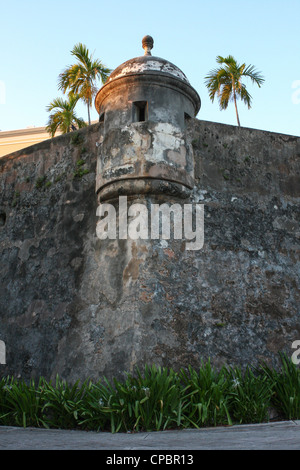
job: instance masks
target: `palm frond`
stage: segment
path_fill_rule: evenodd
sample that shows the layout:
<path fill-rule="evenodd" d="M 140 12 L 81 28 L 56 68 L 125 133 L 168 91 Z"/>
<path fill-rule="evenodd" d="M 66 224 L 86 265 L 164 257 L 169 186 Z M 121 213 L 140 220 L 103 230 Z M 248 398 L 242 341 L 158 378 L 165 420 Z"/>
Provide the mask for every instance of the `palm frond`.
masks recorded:
<path fill-rule="evenodd" d="M 221 110 L 223 110 L 227 109 L 229 102 L 232 98 L 232 84 L 230 83 L 226 84 L 225 84 L 220 91 L 219 96 L 219 105 Z"/>
<path fill-rule="evenodd" d="M 252 98 L 250 94 L 247 90 L 245 86 L 243 84 L 241 88 L 239 94 L 241 99 L 248 107 L 249 110 L 251 107 L 251 102 Z"/>
<path fill-rule="evenodd" d="M 262 77 L 261 72 L 256 71 L 254 66 L 250 65 L 243 70 L 243 76 L 249 77 L 253 83 L 256 83 L 260 88 L 262 84 L 263 84 L 265 80 L 263 76 Z"/>
<path fill-rule="evenodd" d="M 72 51 L 71 52 L 72 55 L 76 57 L 79 62 L 88 70 L 91 66 L 91 58 L 89 54 L 89 51 L 87 47 L 81 43 L 79 43 L 74 46 Z"/>
<path fill-rule="evenodd" d="M 86 126 L 86 124 L 83 119 L 77 117 L 75 110 L 75 107 L 81 96 L 70 93 L 67 101 L 61 98 L 57 98 L 52 101 L 45 109 L 49 112 L 54 111 L 50 114 L 46 128 L 47 132 L 53 137 L 59 129 L 63 134 L 71 131 L 72 127 L 80 128 Z"/>

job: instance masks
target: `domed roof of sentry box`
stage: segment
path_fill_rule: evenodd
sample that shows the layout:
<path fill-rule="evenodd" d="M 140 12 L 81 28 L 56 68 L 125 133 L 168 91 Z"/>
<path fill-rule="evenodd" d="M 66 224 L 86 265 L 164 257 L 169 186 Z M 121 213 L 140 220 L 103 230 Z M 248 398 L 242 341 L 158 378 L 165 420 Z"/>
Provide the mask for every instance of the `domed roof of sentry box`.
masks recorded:
<path fill-rule="evenodd" d="M 145 36 L 142 40 L 142 46 L 144 50 L 144 55 L 128 60 L 116 68 L 110 75 L 105 83 L 99 90 L 95 98 L 95 107 L 99 115 L 106 113 L 111 106 L 102 106 L 106 101 L 107 98 L 112 96 L 110 93 L 124 95 L 130 89 L 143 90 L 143 94 L 147 88 L 154 87 L 159 87 L 163 90 L 175 90 L 190 101 L 194 109 L 185 112 L 193 117 L 197 115 L 201 105 L 201 101 L 197 92 L 190 84 L 185 74 L 178 67 L 167 60 L 151 55 L 154 42 L 152 36 Z M 137 98 L 132 101 L 147 101 L 146 97 L 142 98 Z"/>
<path fill-rule="evenodd" d="M 152 56 L 151 52 L 154 42 L 152 36 L 145 36 L 142 40 L 142 46 L 145 51 L 144 55 L 128 60 L 116 68 L 109 77 L 106 83 L 108 83 L 124 76 L 157 72 L 174 77 L 188 84 L 190 84 L 186 76 L 177 66 L 166 60 L 160 57 Z"/>

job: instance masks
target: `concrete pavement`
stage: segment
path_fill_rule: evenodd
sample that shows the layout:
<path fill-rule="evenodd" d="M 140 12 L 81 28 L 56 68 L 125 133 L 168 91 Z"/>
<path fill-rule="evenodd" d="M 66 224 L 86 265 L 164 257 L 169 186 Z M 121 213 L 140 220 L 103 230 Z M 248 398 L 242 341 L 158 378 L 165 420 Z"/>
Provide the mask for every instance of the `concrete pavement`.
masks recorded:
<path fill-rule="evenodd" d="M 88 450 L 133 451 L 139 450 L 146 451 L 167 450 L 173 451 L 210 450 L 300 450 L 300 421 L 283 421 L 281 422 L 247 425 L 239 425 L 228 427 L 162 431 L 163 432 L 121 433 L 114 434 L 103 432 L 93 432 L 28 428 L 21 428 L 0 426 L 0 450 Z"/>

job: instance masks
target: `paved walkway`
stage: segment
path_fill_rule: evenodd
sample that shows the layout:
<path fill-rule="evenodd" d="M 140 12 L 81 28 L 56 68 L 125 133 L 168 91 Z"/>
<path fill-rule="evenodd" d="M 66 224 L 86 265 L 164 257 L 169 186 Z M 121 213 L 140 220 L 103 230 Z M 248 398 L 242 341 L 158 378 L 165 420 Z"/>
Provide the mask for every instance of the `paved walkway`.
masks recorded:
<path fill-rule="evenodd" d="M 113 434 L 104 432 L 102 433 L 79 431 L 55 430 L 8 427 L 0 426 L 0 450 L 88 450 L 133 451 L 140 450 L 152 452 L 158 450 L 183 451 L 202 450 L 300 450 L 300 421 L 283 421 L 274 423 L 247 425 L 241 425 L 229 427 L 206 428 L 198 430 L 193 429 L 156 432 L 127 434 L 123 433 Z"/>

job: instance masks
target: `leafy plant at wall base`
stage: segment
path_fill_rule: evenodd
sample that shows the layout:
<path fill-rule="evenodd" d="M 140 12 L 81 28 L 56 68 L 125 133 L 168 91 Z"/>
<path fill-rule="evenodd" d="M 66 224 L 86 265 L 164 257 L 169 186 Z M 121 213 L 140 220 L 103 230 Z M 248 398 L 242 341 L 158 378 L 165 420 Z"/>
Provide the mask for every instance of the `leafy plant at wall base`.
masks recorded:
<path fill-rule="evenodd" d="M 24 427 L 32 426 L 33 427 L 47 427 L 47 424 L 43 417 L 44 392 L 43 383 L 43 379 L 40 379 L 37 387 L 32 379 L 28 385 L 23 381 L 19 382 L 12 378 L 2 379 L 0 383 L 0 424 Z"/>
<path fill-rule="evenodd" d="M 198 371 L 190 367 L 177 373 L 172 370 L 155 366 L 145 366 L 142 370 L 136 369 L 134 374 L 127 374 L 126 379 L 121 381 L 114 379 L 110 382 L 105 378 L 95 384 L 88 380 L 81 384 L 77 381 L 73 386 L 58 377 L 53 385 L 42 378 L 36 384 L 32 379 L 29 383 L 9 377 L 0 379 L 0 425 L 96 430 L 115 432 L 157 431 L 167 429 L 238 424 L 268 421 L 267 411 L 270 405 L 279 410 L 283 419 L 300 419 L 300 371 L 286 356 L 282 356 L 282 368 L 279 372 L 264 365 L 254 370 L 249 367 L 242 372 L 240 368 L 222 368 L 218 371 L 212 367 L 210 362 L 202 362 Z"/>
<path fill-rule="evenodd" d="M 55 386 L 45 382 L 44 387 L 45 402 L 44 407 L 44 412 L 47 417 L 47 422 L 50 427 L 69 429 L 75 429 L 78 425 L 78 413 L 84 401 L 87 385 L 87 381 L 79 386 L 79 381 L 75 382 L 75 384 L 71 386 L 66 381 L 62 380 L 57 375 L 56 379 Z"/>
<path fill-rule="evenodd" d="M 262 369 L 272 382 L 273 386 L 274 394 L 272 398 L 272 402 L 277 411 L 278 411 L 287 419 L 291 420 L 300 418 L 300 370 L 286 354 L 280 354 L 282 366 L 280 371 L 270 368 L 266 365 L 262 365 Z"/>
<path fill-rule="evenodd" d="M 128 374 L 124 383 L 114 380 L 112 384 L 105 379 L 103 383 L 97 384 L 98 393 L 95 403 L 99 397 L 102 405 L 101 410 L 102 414 L 109 416 L 110 422 L 110 427 L 112 432 L 127 431 L 154 430 L 165 429 L 169 426 L 179 426 L 181 423 L 181 414 L 182 404 L 180 394 L 180 383 L 177 374 L 173 371 L 154 366 L 145 366 L 143 375 L 139 369 L 136 370 L 136 376 Z M 95 414 L 92 419 L 96 419 Z"/>
<path fill-rule="evenodd" d="M 134 425 L 134 429 L 139 429 L 140 425 L 144 430 L 154 430 L 165 429 L 170 426 L 180 426 L 182 413 L 183 403 L 180 394 L 180 380 L 177 374 L 171 369 L 153 366 L 144 368 L 144 374 L 137 368 L 137 377 L 129 376 L 128 379 L 131 389 L 135 392 L 134 406 L 131 411 L 136 420 Z"/>
<path fill-rule="evenodd" d="M 181 370 L 181 378 L 185 386 L 184 392 L 184 400 L 188 405 L 185 410 L 185 417 L 189 423 L 196 427 L 207 426 L 222 424 L 232 425 L 232 421 L 229 413 L 228 398 L 229 383 L 223 371 L 218 372 L 211 366 L 210 359 L 205 365 L 204 361 L 198 371 L 189 367 L 187 372 Z"/>
<path fill-rule="evenodd" d="M 273 392 L 272 391 L 272 383 L 266 375 L 258 374 L 256 376 L 248 366 L 242 374 L 241 368 L 229 368 L 227 372 L 231 384 L 231 388 L 229 392 L 229 406 L 233 420 L 239 424 L 246 423 L 253 423 L 264 422 L 267 418 Z"/>
<path fill-rule="evenodd" d="M 84 402 L 79 406 L 78 413 L 78 422 L 79 426 L 87 430 L 102 431 L 109 430 L 110 419 L 109 414 L 107 411 L 105 395 L 101 386 L 101 382 L 94 384 L 90 383 L 86 391 L 85 398 Z"/>

